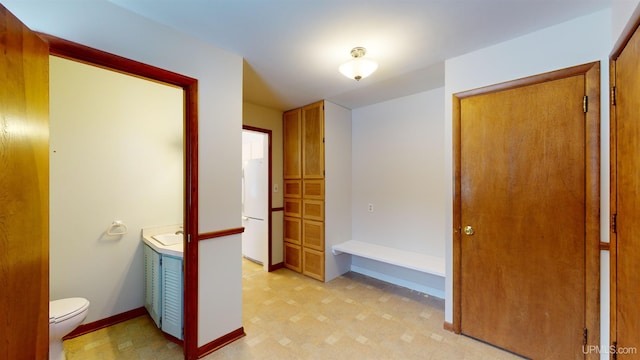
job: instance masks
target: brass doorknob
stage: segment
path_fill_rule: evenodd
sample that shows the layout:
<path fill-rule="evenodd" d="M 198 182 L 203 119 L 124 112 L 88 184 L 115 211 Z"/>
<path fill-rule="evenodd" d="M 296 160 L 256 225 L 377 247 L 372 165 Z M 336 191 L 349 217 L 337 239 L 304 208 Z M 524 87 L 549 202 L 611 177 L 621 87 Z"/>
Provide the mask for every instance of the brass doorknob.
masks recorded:
<path fill-rule="evenodd" d="M 464 235 L 472 236 L 475 232 L 475 231 L 472 226 L 468 225 L 463 228 Z"/>

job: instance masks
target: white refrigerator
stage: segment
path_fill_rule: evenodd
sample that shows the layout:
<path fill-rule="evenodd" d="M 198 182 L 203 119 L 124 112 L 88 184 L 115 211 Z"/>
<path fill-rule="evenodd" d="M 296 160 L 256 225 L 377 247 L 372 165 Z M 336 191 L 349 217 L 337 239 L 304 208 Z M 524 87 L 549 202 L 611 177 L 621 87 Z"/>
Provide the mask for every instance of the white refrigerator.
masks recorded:
<path fill-rule="evenodd" d="M 262 264 L 267 263 L 268 231 L 267 221 L 268 219 L 268 184 L 267 180 L 268 172 L 268 167 L 263 158 L 258 159 L 251 159 L 245 162 L 243 166 L 242 179 L 242 213 L 243 225 L 245 229 L 242 235 L 242 248 L 243 256 L 255 262 Z"/>

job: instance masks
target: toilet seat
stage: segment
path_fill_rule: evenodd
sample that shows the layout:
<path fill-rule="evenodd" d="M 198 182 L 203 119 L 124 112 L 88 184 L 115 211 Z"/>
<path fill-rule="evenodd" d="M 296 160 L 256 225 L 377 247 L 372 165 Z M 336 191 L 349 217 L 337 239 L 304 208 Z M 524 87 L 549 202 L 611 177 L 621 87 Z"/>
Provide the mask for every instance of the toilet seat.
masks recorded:
<path fill-rule="evenodd" d="M 74 298 L 68 298 L 52 301 L 50 301 L 49 306 L 49 324 L 59 323 L 69 319 L 82 313 L 88 308 L 90 303 L 87 299 L 83 298 L 76 297 Z"/>

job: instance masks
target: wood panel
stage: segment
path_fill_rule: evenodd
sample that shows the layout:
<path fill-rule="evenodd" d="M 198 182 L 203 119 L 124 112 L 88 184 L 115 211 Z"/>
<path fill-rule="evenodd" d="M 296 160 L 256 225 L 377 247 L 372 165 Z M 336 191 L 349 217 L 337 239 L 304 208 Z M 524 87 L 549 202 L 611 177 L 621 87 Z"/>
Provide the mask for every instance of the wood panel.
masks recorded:
<path fill-rule="evenodd" d="M 323 101 L 308 105 L 302 108 L 302 159 L 303 168 L 302 175 L 303 179 L 320 179 L 324 178 L 324 104 Z"/>
<path fill-rule="evenodd" d="M 309 248 L 303 248 L 303 268 L 302 273 L 305 275 L 318 280 L 324 281 L 324 252 L 317 251 Z"/>
<path fill-rule="evenodd" d="M 325 248 L 324 237 L 324 223 L 322 222 L 310 220 L 303 220 L 302 240 L 302 244 L 304 248 L 310 248 L 318 251 L 323 252 Z"/>
<path fill-rule="evenodd" d="M 325 183 L 324 179 L 317 179 L 313 180 L 305 179 L 303 182 L 303 188 L 302 192 L 305 199 L 309 199 L 324 200 L 325 194 Z"/>
<path fill-rule="evenodd" d="M 311 200 L 303 199 L 302 208 L 303 206 L 303 218 L 306 219 L 321 221 L 324 221 L 324 201 L 320 200 Z"/>
<path fill-rule="evenodd" d="M 301 109 L 296 109 L 284 113 L 283 116 L 283 159 L 284 179 L 298 179 L 302 177 L 301 166 L 301 133 L 302 129 L 301 124 Z"/>
<path fill-rule="evenodd" d="M 49 50 L 47 44 L 25 26 L 5 8 L 0 3 L 0 77 L 2 81 L 0 88 L 0 274 L 0 337 L 0 359 L 45 359 L 48 353 L 49 273 L 49 94 L 48 78 Z"/>
<path fill-rule="evenodd" d="M 296 272 L 302 272 L 302 255 L 301 246 L 284 242 L 284 266 Z"/>
<path fill-rule="evenodd" d="M 286 216 L 284 218 L 284 241 L 294 244 L 301 245 L 302 241 L 302 220 L 299 218 L 297 218 Z"/>
<path fill-rule="evenodd" d="M 301 186 L 302 181 L 298 179 L 296 180 L 285 180 L 284 183 L 284 197 L 301 198 L 302 196 L 302 184 Z"/>
<path fill-rule="evenodd" d="M 298 218 L 302 216 L 302 204 L 301 199 L 298 199 L 284 198 L 284 209 L 287 216 L 295 217 L 299 217 Z"/>

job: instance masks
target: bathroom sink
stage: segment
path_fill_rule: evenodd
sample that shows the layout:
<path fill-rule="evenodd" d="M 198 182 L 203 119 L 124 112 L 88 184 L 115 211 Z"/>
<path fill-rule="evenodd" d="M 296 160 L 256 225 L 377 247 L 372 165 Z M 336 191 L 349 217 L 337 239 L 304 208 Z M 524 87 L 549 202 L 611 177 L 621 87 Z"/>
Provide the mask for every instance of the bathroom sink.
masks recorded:
<path fill-rule="evenodd" d="M 183 234 L 167 233 L 166 234 L 162 234 L 154 235 L 151 237 L 156 240 L 162 244 L 166 246 L 177 244 L 183 242 L 184 236 Z"/>

